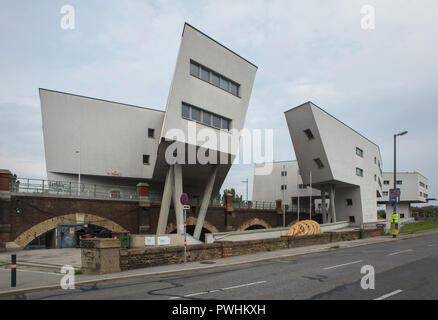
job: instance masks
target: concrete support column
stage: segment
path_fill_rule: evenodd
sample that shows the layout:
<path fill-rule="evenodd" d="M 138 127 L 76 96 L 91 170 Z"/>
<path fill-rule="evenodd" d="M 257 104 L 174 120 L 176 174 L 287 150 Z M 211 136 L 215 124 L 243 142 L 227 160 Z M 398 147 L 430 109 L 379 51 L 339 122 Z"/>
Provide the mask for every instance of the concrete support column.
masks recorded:
<path fill-rule="evenodd" d="M 331 218 L 333 223 L 336 222 L 336 218 L 335 201 L 335 185 L 333 184 L 332 183 L 329 187 L 330 202 L 329 211 L 329 215 Z"/>
<path fill-rule="evenodd" d="M 326 201 L 326 189 L 324 184 L 321 188 L 321 205 L 322 211 L 323 223 L 327 223 L 327 218 Z"/>
<path fill-rule="evenodd" d="M 176 216 L 177 232 L 179 234 L 184 234 L 183 208 L 182 204 L 180 202 L 180 197 L 183 192 L 182 175 L 182 166 L 179 164 L 175 164 L 173 169 L 174 177 L 173 201 Z"/>
<path fill-rule="evenodd" d="M 205 188 L 200 209 L 198 215 L 196 226 L 195 225 L 194 238 L 195 238 L 199 240 L 207 211 L 211 196 L 216 176 L 218 166 L 216 164 L 212 169 Z"/>
<path fill-rule="evenodd" d="M 0 169 L 0 201 L 10 201 L 11 199 L 11 192 L 10 188 L 11 176 L 11 172 L 8 170 Z"/>
<path fill-rule="evenodd" d="M 174 167 L 170 166 L 167 171 L 161 204 L 158 224 L 156 234 L 164 234 L 166 231 L 170 206 L 172 199 L 173 188 L 174 180 Z"/>

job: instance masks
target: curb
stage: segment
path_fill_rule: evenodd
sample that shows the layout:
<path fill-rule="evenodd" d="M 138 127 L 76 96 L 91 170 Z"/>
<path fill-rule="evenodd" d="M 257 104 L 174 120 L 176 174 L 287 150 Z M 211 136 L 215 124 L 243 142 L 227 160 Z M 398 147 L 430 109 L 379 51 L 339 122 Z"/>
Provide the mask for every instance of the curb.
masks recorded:
<path fill-rule="evenodd" d="M 232 262 L 228 264 L 211 265 L 192 267 L 176 270 L 172 270 L 149 272 L 139 274 L 120 276 L 76 282 L 75 285 L 76 288 L 81 286 L 111 281 L 137 278 L 151 276 L 178 273 L 191 271 L 202 270 L 239 265 L 284 258 L 333 251 L 331 247 L 311 249 L 306 252 L 290 253 L 273 257 L 267 257 L 254 259 L 243 261 Z M 376 244 L 396 241 L 438 234 L 438 230 L 433 231 L 428 231 L 401 235 L 404 237 L 390 238 L 382 239 L 378 241 L 372 242 L 357 243 L 350 245 L 341 244 L 341 246 L 335 250 L 352 248 Z M 4 297 L 14 295 L 54 289 L 60 289 L 60 284 L 50 285 L 28 288 L 4 291 L 0 291 L 0 297 Z M 329 244 L 335 246 L 337 242 L 329 243 Z M 373 239 L 371 237 L 367 239 Z"/>

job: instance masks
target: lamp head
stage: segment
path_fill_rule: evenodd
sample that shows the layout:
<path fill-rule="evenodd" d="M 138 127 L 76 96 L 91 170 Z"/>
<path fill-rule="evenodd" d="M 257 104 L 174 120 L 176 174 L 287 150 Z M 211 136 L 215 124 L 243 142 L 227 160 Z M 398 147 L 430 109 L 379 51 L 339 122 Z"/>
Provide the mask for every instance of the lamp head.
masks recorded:
<path fill-rule="evenodd" d="M 397 134 L 396 135 L 396 136 L 400 136 L 404 135 L 408 133 L 408 131 L 404 131 L 402 132 L 401 132 Z"/>

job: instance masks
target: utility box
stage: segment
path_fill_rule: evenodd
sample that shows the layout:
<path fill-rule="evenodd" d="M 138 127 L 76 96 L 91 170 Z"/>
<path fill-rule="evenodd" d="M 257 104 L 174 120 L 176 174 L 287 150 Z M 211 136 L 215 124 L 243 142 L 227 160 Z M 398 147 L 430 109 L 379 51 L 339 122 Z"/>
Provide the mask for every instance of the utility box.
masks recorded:
<path fill-rule="evenodd" d="M 112 231 L 111 234 L 113 239 L 119 239 L 121 248 L 128 248 L 129 246 L 130 232 L 128 231 Z"/>

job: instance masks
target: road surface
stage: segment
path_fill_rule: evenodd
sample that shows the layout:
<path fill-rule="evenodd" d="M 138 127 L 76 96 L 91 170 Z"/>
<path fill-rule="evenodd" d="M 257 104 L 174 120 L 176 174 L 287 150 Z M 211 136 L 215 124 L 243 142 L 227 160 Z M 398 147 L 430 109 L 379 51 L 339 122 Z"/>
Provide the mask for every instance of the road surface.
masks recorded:
<path fill-rule="evenodd" d="M 231 300 L 274 299 L 382 299 L 438 299 L 438 235 L 433 235 L 346 249 L 338 249 L 334 247 L 332 251 L 234 266 L 172 274 L 106 282 L 80 287 L 73 290 L 50 290 L 6 297 L 2 299 L 63 299 L 67 300 L 78 299 L 136 299 L 188 300 L 205 299 Z M 367 264 L 375 269 L 375 289 L 362 289 L 361 280 L 366 274 L 361 274 L 361 268 Z"/>

